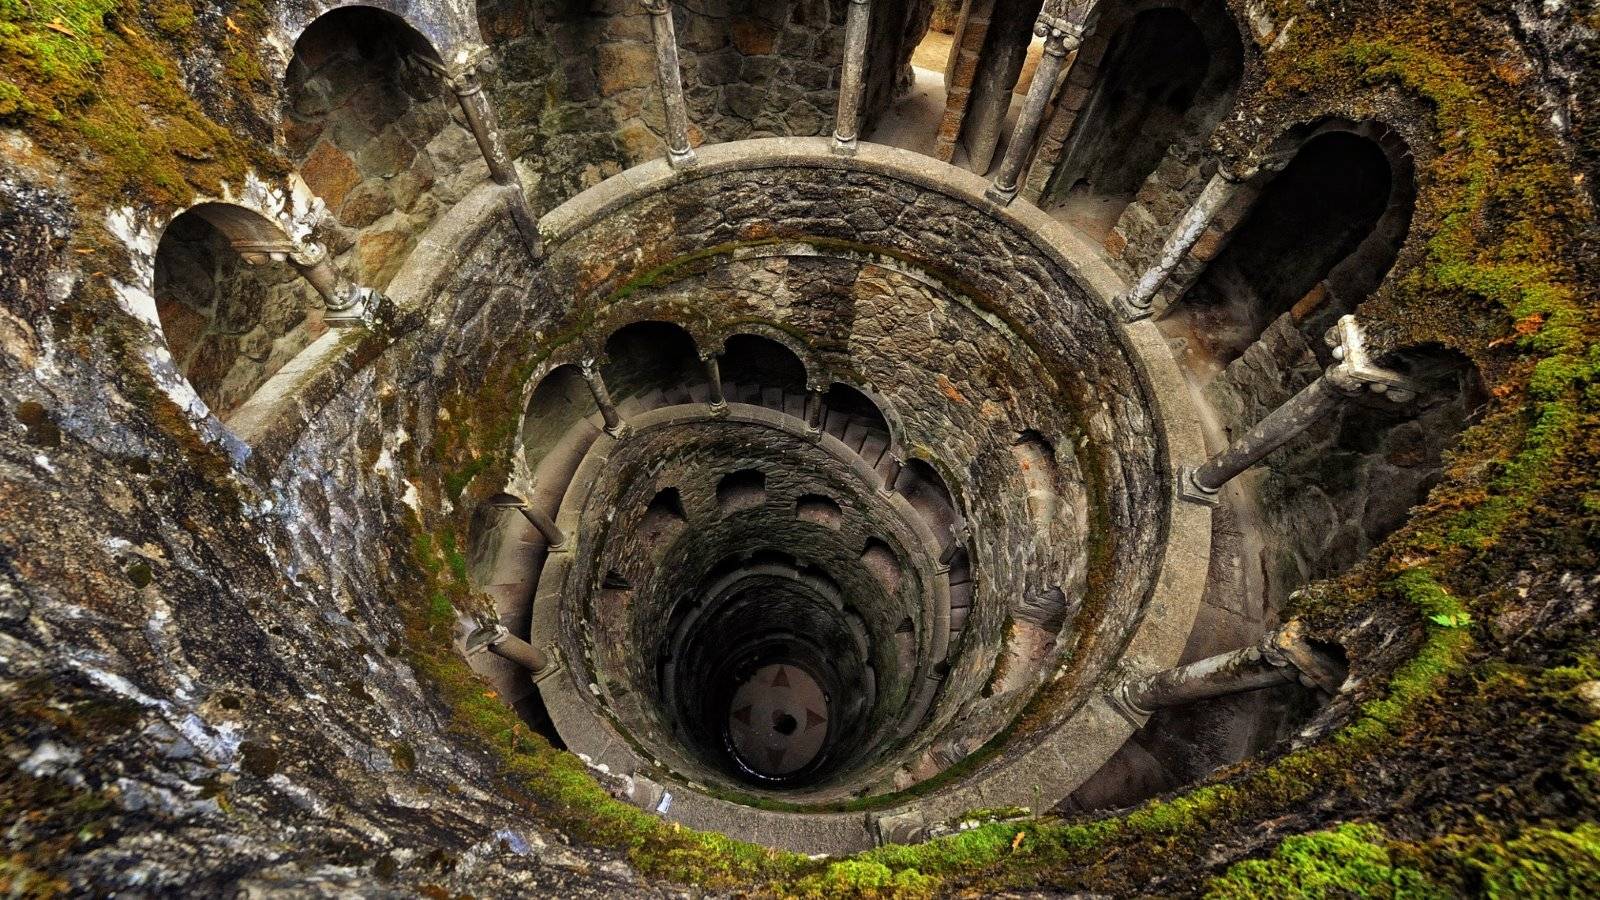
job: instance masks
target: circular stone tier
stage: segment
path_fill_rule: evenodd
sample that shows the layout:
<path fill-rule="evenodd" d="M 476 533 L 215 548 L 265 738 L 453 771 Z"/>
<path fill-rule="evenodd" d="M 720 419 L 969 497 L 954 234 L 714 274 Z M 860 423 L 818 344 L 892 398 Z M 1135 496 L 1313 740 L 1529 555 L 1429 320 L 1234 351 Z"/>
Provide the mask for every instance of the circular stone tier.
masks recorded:
<path fill-rule="evenodd" d="M 585 192 L 544 219 L 553 293 L 571 300 L 529 380 L 522 457 L 506 490 L 553 520 L 563 540 L 553 547 L 517 516 L 493 518 L 474 538 L 475 569 L 496 598 L 505 625 L 561 661 L 538 675 L 537 691 L 563 741 L 600 770 L 624 776 L 635 800 L 678 821 L 801 851 L 838 853 L 904 836 L 977 807 L 1050 807 L 1096 770 L 1137 727 L 1104 698 L 1116 678 L 1164 669 L 1178 661 L 1200 597 L 1209 545 L 1209 510 L 1174 500 L 1175 470 L 1204 456 L 1195 413 L 1166 348 L 1149 322 L 1126 323 L 1111 299 L 1122 286 L 1087 247 L 1032 207 L 1001 208 L 983 199 L 983 180 L 919 155 L 868 145 L 851 158 L 833 155 L 826 140 L 745 141 L 707 148 L 687 173 L 647 163 Z M 519 694 L 514 670 L 500 671 L 510 698 Z"/>

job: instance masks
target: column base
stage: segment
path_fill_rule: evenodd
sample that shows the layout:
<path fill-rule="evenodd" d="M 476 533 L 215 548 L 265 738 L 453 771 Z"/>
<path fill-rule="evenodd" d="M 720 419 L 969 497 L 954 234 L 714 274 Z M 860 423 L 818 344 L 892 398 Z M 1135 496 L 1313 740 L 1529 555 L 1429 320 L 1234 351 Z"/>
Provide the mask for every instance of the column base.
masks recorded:
<path fill-rule="evenodd" d="M 726 401 L 718 403 L 713 403 L 709 404 L 709 414 L 712 418 L 717 419 L 726 418 L 729 414 L 729 407 Z"/>
<path fill-rule="evenodd" d="M 1153 712 L 1143 709 L 1133 702 L 1131 694 L 1132 679 L 1125 679 L 1114 686 L 1103 695 L 1107 704 L 1137 730 L 1145 726 Z"/>
<path fill-rule="evenodd" d="M 564 670 L 556 645 L 552 643 L 547 645 L 544 650 L 548 663 L 544 668 L 530 673 L 531 680 L 538 685 Z"/>
<path fill-rule="evenodd" d="M 853 156 L 857 154 L 859 142 L 857 137 L 844 138 L 836 133 L 831 148 L 834 154 L 842 156 Z"/>
<path fill-rule="evenodd" d="M 1214 507 L 1220 505 L 1219 490 L 1209 490 L 1199 485 L 1194 478 L 1196 471 L 1194 467 L 1185 466 L 1180 469 L 1179 478 L 1179 496 L 1186 501 Z"/>
<path fill-rule="evenodd" d="M 668 163 L 675 170 L 690 168 L 697 164 L 697 155 L 692 148 L 681 151 L 672 150 L 668 148 Z"/>
<path fill-rule="evenodd" d="M 630 436 L 632 432 L 631 426 L 627 422 L 623 422 L 614 427 L 609 427 L 605 428 L 605 433 L 615 440 L 623 440 Z"/>
<path fill-rule="evenodd" d="M 1154 304 L 1146 306 L 1139 306 L 1130 301 L 1126 295 L 1119 295 L 1115 302 L 1122 312 L 1126 322 L 1131 323 L 1143 320 L 1152 316 L 1154 311 Z"/>
<path fill-rule="evenodd" d="M 1001 206 L 1008 206 L 1016 197 L 1019 189 L 1015 186 L 1007 188 L 1003 187 L 997 183 L 992 183 L 985 192 L 986 199 Z"/>

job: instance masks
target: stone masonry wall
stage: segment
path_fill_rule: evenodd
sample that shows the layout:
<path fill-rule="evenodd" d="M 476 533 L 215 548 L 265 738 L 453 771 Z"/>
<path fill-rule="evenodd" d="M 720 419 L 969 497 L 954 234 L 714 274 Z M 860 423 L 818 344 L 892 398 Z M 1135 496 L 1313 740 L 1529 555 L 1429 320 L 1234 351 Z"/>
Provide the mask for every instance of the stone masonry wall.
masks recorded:
<path fill-rule="evenodd" d="M 409 42 L 393 21 L 372 9 L 339 9 L 318 20 L 300 39 L 286 76 L 283 130 L 287 152 L 308 185 L 326 204 L 333 218 L 325 240 L 358 282 L 381 289 L 388 284 L 417 240 L 434 218 L 487 176 L 487 167 L 470 132 L 456 121 L 460 108 L 440 76 L 415 59 L 425 48 Z"/>
<path fill-rule="evenodd" d="M 1009 446 L 1024 428 L 1039 427 L 1060 448 L 1074 447 L 1091 482 L 1118 486 L 1106 493 L 1091 492 L 1116 546 L 1106 549 L 1119 572 L 1151 571 L 1133 560 L 1144 552 L 1145 516 L 1156 514 L 1166 490 L 1143 469 L 1158 462 L 1136 377 L 1126 369 L 1110 314 L 1073 297 L 1078 288 L 1031 247 L 966 205 L 916 186 L 871 174 L 799 167 L 705 176 L 618 210 L 595 228 L 551 246 L 551 273 L 586 309 L 618 290 L 627 296 L 625 321 L 651 317 L 652 297 L 663 311 L 683 307 L 679 293 L 730 304 L 725 312 L 707 308 L 713 319 L 778 315 L 844 369 L 865 365 L 858 378 L 888 398 L 907 419 L 907 433 L 954 471 L 946 480 L 957 485 L 1012 483 L 1014 491 L 976 492 L 964 498 L 977 528 L 988 528 L 976 569 L 1000 585 L 1014 572 L 1038 570 L 1021 562 L 1032 542 L 1020 538 L 1001 554 L 1004 530 L 1027 519 L 1020 502 L 1025 493 Z M 864 266 L 858 276 L 843 280 L 833 250 L 723 264 L 702 259 L 682 274 L 663 267 L 673 258 L 742 240 L 777 242 L 791 236 L 894 253 L 960 292 L 953 295 L 906 277 L 899 265 Z M 1148 587 L 1139 579 L 1113 579 L 1087 608 L 1124 624 Z M 1033 336 L 1033 342 L 1003 350 L 990 348 L 988 319 L 952 300 L 958 296 L 987 307 Z M 1116 639 L 1097 633 L 1080 645 L 1079 665 L 1092 672 L 1115 650 Z M 1075 411 L 1087 419 L 1066 429 L 1034 421 L 1044 410 Z M 979 687 L 988 679 L 988 671 L 965 672 L 956 668 L 948 683 Z M 999 510 L 1001 495 L 1017 500 L 1018 509 Z M 644 284 L 630 285 L 631 276 L 653 271 Z M 1032 587 L 1007 593 L 1015 599 L 1032 592 Z M 946 265 L 962 259 L 959 274 Z M 771 285 L 754 274 L 764 268 Z"/>
<path fill-rule="evenodd" d="M 542 0 L 484 0 L 479 6 L 481 29 L 500 61 L 494 92 L 509 141 L 538 207 L 545 210 L 631 165 L 665 155 L 663 110 L 655 73 L 650 17 L 636 0 L 604 0 L 588 8 Z M 693 144 L 754 137 L 827 134 L 832 127 L 842 61 L 846 0 L 695 0 L 673 4 Z M 864 121 L 891 102 L 916 42 L 890 41 L 895 59 L 869 65 Z"/>
<path fill-rule="evenodd" d="M 492 216 L 414 324 L 425 323 L 351 380 L 305 431 L 275 482 L 236 467 L 224 448 L 207 441 L 147 369 L 136 328 L 81 294 L 79 313 L 103 316 L 99 329 L 63 335 L 42 317 L 0 339 L 0 409 L 36 424 L 0 430 L 5 515 L 0 518 L 0 679 L 7 706 L 0 723 L 0 783 L 30 811 L 7 835 L 8 852 L 35 853 L 64 891 L 180 894 L 369 892 L 380 883 L 404 893 L 481 891 L 484 884 L 532 895 L 631 896 L 630 869 L 614 855 L 577 847 L 543 827 L 478 746 L 451 732 L 450 714 L 408 660 L 402 612 L 421 600 L 402 588 L 407 539 L 399 523 L 439 513 L 440 475 L 430 451 L 440 400 L 511 352 L 519 352 L 555 302 L 508 248 L 520 246 L 503 216 Z"/>
<path fill-rule="evenodd" d="M 247 264 L 215 228 L 194 216 L 182 216 L 164 232 L 155 270 L 154 294 L 163 332 L 176 365 L 215 414 L 225 418 L 293 357 L 325 332 L 320 296 L 286 263 Z"/>

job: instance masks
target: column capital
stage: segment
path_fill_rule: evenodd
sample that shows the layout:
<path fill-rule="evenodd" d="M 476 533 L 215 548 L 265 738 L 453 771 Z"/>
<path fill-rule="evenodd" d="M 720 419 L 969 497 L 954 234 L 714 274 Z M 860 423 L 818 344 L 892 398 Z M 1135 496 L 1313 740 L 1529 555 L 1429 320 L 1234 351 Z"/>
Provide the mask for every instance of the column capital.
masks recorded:
<path fill-rule="evenodd" d="M 471 43 L 458 47 L 448 60 L 437 68 L 451 89 L 460 96 L 475 93 L 483 89 L 478 75 L 484 61 L 491 51 L 485 44 Z"/>
<path fill-rule="evenodd" d="M 290 260 L 298 266 L 313 266 L 329 259 L 329 254 L 325 246 L 317 242 L 309 241 L 294 241 L 289 254 Z"/>
<path fill-rule="evenodd" d="M 1044 53 L 1063 58 L 1070 52 L 1078 48 L 1082 44 L 1083 27 L 1064 17 L 1043 12 L 1037 20 L 1034 29 L 1034 34 L 1045 39 Z"/>
<path fill-rule="evenodd" d="M 460 95 L 469 95 L 482 89 L 476 76 L 492 50 L 483 43 L 470 42 L 457 46 L 448 59 L 435 59 L 422 53 L 413 53 L 413 58 L 440 76 L 454 92 Z"/>
<path fill-rule="evenodd" d="M 672 8 L 670 0 L 643 0 L 642 4 L 645 11 L 652 15 L 661 16 L 670 14 Z"/>
<path fill-rule="evenodd" d="M 1353 397 L 1368 393 L 1386 396 L 1396 404 L 1409 402 L 1421 392 L 1420 386 L 1415 381 L 1389 369 L 1377 366 L 1367 353 L 1365 332 L 1354 315 L 1345 315 L 1324 335 L 1336 363 L 1328 368 L 1325 375 L 1331 385 L 1342 394 Z"/>

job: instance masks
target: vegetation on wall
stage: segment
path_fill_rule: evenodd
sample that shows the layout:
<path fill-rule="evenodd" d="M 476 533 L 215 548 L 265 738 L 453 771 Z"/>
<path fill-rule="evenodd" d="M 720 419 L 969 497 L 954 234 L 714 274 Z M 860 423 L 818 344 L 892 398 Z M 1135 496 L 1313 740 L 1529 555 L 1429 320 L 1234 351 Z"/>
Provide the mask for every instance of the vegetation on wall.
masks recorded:
<path fill-rule="evenodd" d="M 123 205 L 181 207 L 198 194 L 215 194 L 223 181 L 241 184 L 245 170 L 280 171 L 269 130 L 250 104 L 250 98 L 273 90 L 260 57 L 266 14 L 258 0 L 246 0 L 222 5 L 186 0 L 135 3 L 130 0 L 0 0 L 0 125 L 21 129 L 47 154 L 71 168 L 71 186 L 77 206 L 90 213 L 78 240 L 93 244 L 100 236 L 97 212 Z"/>
<path fill-rule="evenodd" d="M 626 846 L 645 869 L 702 884 L 763 883 L 773 893 L 798 896 L 915 897 L 952 889 L 1050 888 L 1119 892 L 1162 887 L 1217 896 L 1444 896 L 1467 891 L 1557 897 L 1593 877 L 1600 750 L 1600 706 L 1573 699 L 1600 674 L 1553 638 L 1509 663 L 1505 635 L 1494 627 L 1520 600 L 1505 580 L 1534 559 L 1547 566 L 1591 567 L 1597 497 L 1588 467 L 1600 458 L 1593 438 L 1600 360 L 1574 247 L 1587 212 L 1565 149 L 1541 124 L 1523 74 L 1481 64 L 1482 48 L 1505 40 L 1474 11 L 1442 1 L 1400 11 L 1382 6 L 1332 14 L 1289 0 L 1273 11 L 1277 22 L 1296 20 L 1294 39 L 1270 55 L 1251 102 L 1279 123 L 1353 112 L 1377 118 L 1426 111 L 1420 130 L 1434 145 L 1419 157 L 1419 194 L 1411 244 L 1393 278 L 1361 311 L 1407 343 L 1439 343 L 1462 350 L 1477 362 L 1496 400 L 1453 455 L 1449 480 L 1412 522 L 1347 578 L 1302 592 L 1293 610 L 1326 635 L 1349 639 L 1362 682 L 1353 711 L 1338 729 L 1308 747 L 1236 767 L 1211 783 L 1100 821 L 997 822 L 914 847 L 891 846 L 820 866 L 713 841 L 673 856 L 685 865 L 658 867 L 659 824 L 586 787 L 587 806 L 625 829 L 586 831 L 603 842 Z M 1468 755 L 1487 732 L 1526 753 L 1516 778 L 1561 778 L 1557 795 L 1577 797 L 1576 805 L 1507 797 L 1503 819 L 1489 824 L 1475 815 L 1469 793 L 1440 814 L 1390 815 L 1383 824 L 1365 821 L 1364 783 Z M 1215 847 L 1260 847 L 1261 858 L 1217 866 Z M 1433 26 L 1441 20 L 1475 22 L 1442 43 Z M 1410 637 L 1380 647 L 1375 630 Z"/>
<path fill-rule="evenodd" d="M 467 585 L 458 521 L 413 524 L 416 589 L 407 616 L 412 664 L 436 685 L 460 734 L 484 742 L 542 818 L 584 840 L 625 849 L 645 873 L 719 888 L 750 886 L 800 896 L 920 897 L 954 886 L 1130 891 L 1154 884 L 1217 896 L 1436 895 L 1569 896 L 1600 879 L 1600 701 L 1600 650 L 1582 631 L 1540 619 L 1562 571 L 1596 569 L 1600 529 L 1600 353 L 1582 231 L 1593 217 L 1567 148 L 1548 130 L 1520 49 L 1492 11 L 1455 0 L 1399 4 L 1363 0 L 1333 8 L 1303 0 L 1272 0 L 1263 7 L 1288 38 L 1261 58 L 1241 99 L 1264 124 L 1335 114 L 1393 117 L 1424 111 L 1413 238 L 1394 277 L 1362 310 L 1409 342 L 1448 344 L 1478 362 L 1495 400 L 1452 457 L 1448 480 L 1410 523 L 1346 579 L 1305 591 L 1295 609 L 1325 635 L 1348 637 L 1361 681 L 1348 719 L 1313 745 L 1238 767 L 1198 788 L 1101 821 L 997 822 L 917 847 L 887 847 L 846 860 L 818 862 L 672 826 L 609 797 L 575 757 L 553 750 L 473 677 L 448 642 L 457 611 L 482 607 Z M 0 125 L 21 130 L 69 173 L 76 204 L 90 213 L 121 204 L 177 207 L 250 169 L 276 170 L 270 127 L 245 98 L 273 92 L 260 53 L 267 15 L 258 0 L 221 5 L 185 0 L 0 0 Z M 428 503 L 466 508 L 504 474 L 525 366 L 486 375 L 439 426 Z M 1499 772 L 1473 772 L 1465 761 L 1491 739 L 1518 754 Z M 0 859 L 0 884 L 26 887 L 51 880 L 18 861 Z M 1257 859 L 1218 862 L 1217 846 L 1255 848 Z M 1229 137 L 1236 148 L 1269 142 L 1274 134 L 1241 130 Z M 1409 796 L 1402 782 L 1414 778 L 1440 786 L 1436 794 Z M 76 240 L 103 251 L 93 222 Z M 1404 636 L 1395 646 L 1379 642 L 1374 629 Z M 1483 791 L 1513 777 L 1522 789 Z M 1260 37 L 1262 49 L 1283 36 L 1275 30 Z"/>

